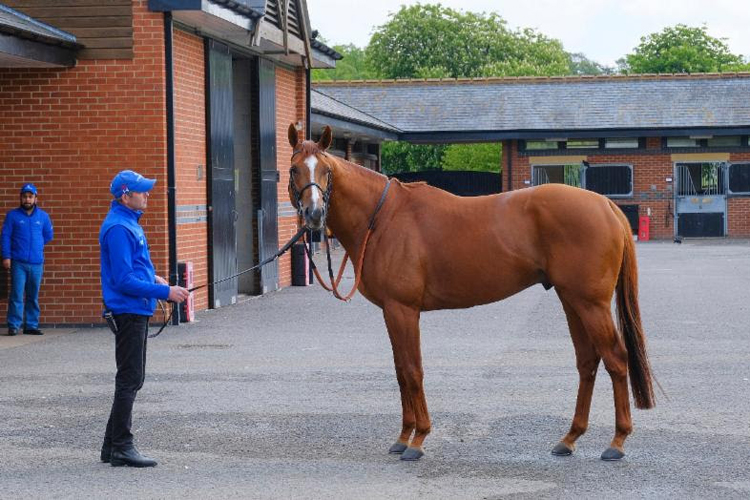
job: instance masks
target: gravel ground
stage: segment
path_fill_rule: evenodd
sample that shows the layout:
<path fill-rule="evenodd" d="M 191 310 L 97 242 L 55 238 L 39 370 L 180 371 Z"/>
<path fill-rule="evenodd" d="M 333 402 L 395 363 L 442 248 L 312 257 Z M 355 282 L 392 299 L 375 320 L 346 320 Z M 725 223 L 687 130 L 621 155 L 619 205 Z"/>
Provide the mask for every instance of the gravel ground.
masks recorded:
<path fill-rule="evenodd" d="M 232 498 L 255 499 L 423 498 L 427 499 L 564 498 L 750 498 L 750 472 L 746 460 L 750 446 L 750 304 L 750 243 L 700 240 L 682 243 L 638 243 L 642 310 L 653 369 L 667 396 L 657 393 L 657 408 L 633 413 L 635 430 L 626 443 L 626 459 L 612 464 L 598 459 L 615 432 L 611 382 L 602 367 L 595 390 L 590 428 L 572 458 L 553 457 L 549 451 L 570 426 L 577 383 L 574 356 L 563 313 L 555 293 L 536 286 L 502 302 L 467 310 L 430 312 L 421 317 L 425 382 L 434 431 L 425 441 L 426 455 L 419 462 L 405 463 L 386 453 L 400 429 L 400 403 L 390 347 L 380 311 L 358 295 L 349 303 L 338 302 L 319 287 L 292 287 L 226 308 L 199 313 L 196 322 L 171 328 L 149 343 L 148 379 L 135 404 L 134 429 L 140 450 L 160 461 L 155 469 L 113 468 L 97 459 L 113 391 L 114 361 L 113 336 L 105 329 L 51 330 L 43 337 L 0 337 L 0 498 Z"/>

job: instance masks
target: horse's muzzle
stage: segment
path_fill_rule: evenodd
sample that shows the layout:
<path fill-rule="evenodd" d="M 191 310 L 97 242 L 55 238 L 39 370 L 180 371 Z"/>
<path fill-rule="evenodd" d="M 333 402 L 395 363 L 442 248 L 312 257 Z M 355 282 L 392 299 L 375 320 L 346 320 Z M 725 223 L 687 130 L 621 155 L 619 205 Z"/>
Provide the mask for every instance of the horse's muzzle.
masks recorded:
<path fill-rule="evenodd" d="M 314 230 L 318 230 L 323 228 L 325 221 L 325 217 L 326 213 L 324 209 L 318 208 L 311 209 L 308 207 L 305 208 L 303 213 L 305 221 L 307 227 Z"/>

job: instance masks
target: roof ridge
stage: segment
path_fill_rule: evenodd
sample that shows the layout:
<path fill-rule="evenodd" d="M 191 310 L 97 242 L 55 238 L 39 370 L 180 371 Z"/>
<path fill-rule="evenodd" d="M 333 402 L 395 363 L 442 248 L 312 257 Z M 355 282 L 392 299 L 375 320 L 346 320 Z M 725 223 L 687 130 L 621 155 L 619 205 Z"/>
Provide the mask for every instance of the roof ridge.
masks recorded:
<path fill-rule="evenodd" d="M 460 78 L 383 79 L 341 80 L 325 80 L 312 82 L 312 86 L 359 86 L 405 84 L 405 85 L 438 84 L 513 83 L 560 83 L 600 81 L 632 81 L 655 80 L 694 80 L 717 79 L 739 79 L 750 78 L 750 70 L 741 72 L 681 73 L 618 74 L 614 75 L 578 75 L 490 77 Z"/>

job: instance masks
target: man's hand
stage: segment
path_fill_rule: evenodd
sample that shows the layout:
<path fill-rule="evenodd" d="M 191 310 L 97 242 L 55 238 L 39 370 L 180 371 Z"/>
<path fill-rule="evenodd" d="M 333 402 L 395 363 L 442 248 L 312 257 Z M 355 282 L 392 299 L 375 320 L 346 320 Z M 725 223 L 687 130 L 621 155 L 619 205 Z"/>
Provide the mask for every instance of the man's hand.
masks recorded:
<path fill-rule="evenodd" d="M 6 269 L 10 269 L 11 265 L 11 259 L 3 259 L 2 264 L 3 262 L 3 267 Z"/>
<path fill-rule="evenodd" d="M 181 303 L 186 300 L 189 296 L 188 290 L 182 287 L 178 286 L 170 286 L 169 291 L 168 300 L 177 303 Z"/>
<path fill-rule="evenodd" d="M 157 284 L 168 285 L 168 282 L 163 278 L 161 276 L 155 275 L 155 281 Z"/>

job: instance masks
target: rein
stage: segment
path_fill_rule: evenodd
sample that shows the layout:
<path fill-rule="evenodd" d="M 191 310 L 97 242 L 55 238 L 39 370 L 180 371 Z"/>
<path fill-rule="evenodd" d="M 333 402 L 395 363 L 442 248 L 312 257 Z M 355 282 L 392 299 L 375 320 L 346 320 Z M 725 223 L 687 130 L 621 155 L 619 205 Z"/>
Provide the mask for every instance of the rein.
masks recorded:
<path fill-rule="evenodd" d="M 358 288 L 361 279 L 363 262 L 368 241 L 371 234 L 375 227 L 375 219 L 384 204 L 389 189 L 391 184 L 391 179 L 388 179 L 377 205 L 370 219 L 367 230 L 361 248 L 358 260 L 356 264 L 351 260 L 355 268 L 355 282 L 349 293 L 343 297 L 337 288 L 341 281 L 347 260 L 349 260 L 349 253 L 345 252 L 344 258 L 341 264 L 336 278 L 334 279 L 331 261 L 330 245 L 327 235 L 325 224 L 322 231 L 326 248 L 327 262 L 330 282 L 330 286 L 324 282 L 313 261 L 311 251 L 306 244 L 305 249 L 317 280 L 324 289 L 333 293 L 336 298 L 343 301 L 349 301 Z M 310 248 L 313 243 L 310 241 Z"/>

